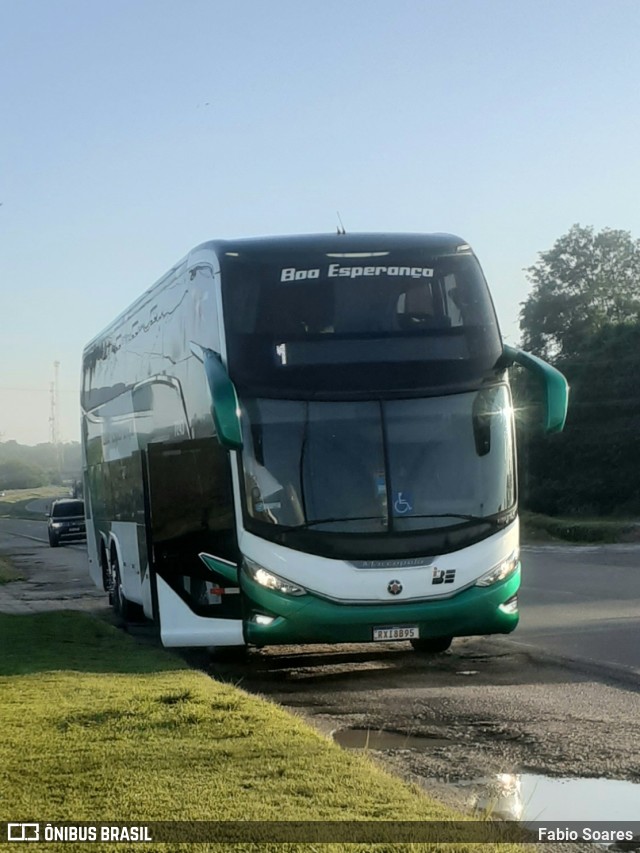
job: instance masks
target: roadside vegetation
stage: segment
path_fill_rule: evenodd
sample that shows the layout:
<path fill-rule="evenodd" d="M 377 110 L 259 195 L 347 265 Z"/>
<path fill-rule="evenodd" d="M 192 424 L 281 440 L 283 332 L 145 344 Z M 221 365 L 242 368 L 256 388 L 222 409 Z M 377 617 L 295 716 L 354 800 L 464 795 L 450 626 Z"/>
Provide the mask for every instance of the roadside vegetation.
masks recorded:
<path fill-rule="evenodd" d="M 0 585 L 8 583 L 12 581 L 21 580 L 25 579 L 23 574 L 15 568 L 7 557 L 0 556 Z"/>
<path fill-rule="evenodd" d="M 79 477 L 81 468 L 80 453 L 80 446 L 78 442 L 72 442 L 56 445 L 49 443 L 42 443 L 34 446 L 22 445 L 13 440 L 0 443 L 0 492 L 15 489 L 35 488 L 51 484 L 60 485 L 66 479 L 74 480 Z"/>
<path fill-rule="evenodd" d="M 571 388 L 566 426 L 562 434 L 542 436 L 539 427 L 540 402 L 537 384 L 523 371 L 514 368 L 512 379 L 518 434 L 521 507 L 536 515 L 525 521 L 525 530 L 540 531 L 575 542 L 624 541 L 635 536 L 632 521 L 640 522 L 640 441 L 640 398 L 638 376 L 640 369 L 640 242 L 627 232 L 605 228 L 599 232 L 576 224 L 527 270 L 531 290 L 521 309 L 520 322 L 523 348 L 551 362 L 566 376 Z"/>
<path fill-rule="evenodd" d="M 69 494 L 68 490 L 58 485 L 49 485 L 45 486 L 23 489 L 17 489 L 0 491 L 0 517 L 12 517 L 33 519 L 45 514 L 43 509 L 42 514 L 29 512 L 26 507 L 35 500 L 39 499 L 49 501 Z"/>
<path fill-rule="evenodd" d="M 332 820 L 349 822 L 367 820 L 457 820 L 458 816 L 420 791 L 385 773 L 366 755 L 349 754 L 276 705 L 187 668 L 180 659 L 163 650 L 141 645 L 102 621 L 80 613 L 60 612 L 25 616 L 0 616 L 0 690 L 4 699 L 0 706 L 0 800 L 3 812 L 15 820 L 81 821 Z M 380 845 L 375 849 L 412 850 L 416 845 Z M 359 850 L 359 846 L 333 844 L 323 850 Z M 468 845 L 446 845 L 450 851 L 469 851 Z M 287 844 L 286 850 L 312 849 L 309 845 Z M 212 845 L 192 845 L 185 849 L 217 849 Z M 282 850 L 284 845 L 266 845 L 260 850 Z M 500 850 L 516 851 L 515 845 L 502 845 Z M 112 849 L 96 842 L 91 849 Z M 236 844 L 236 850 L 257 848 Z M 51 843 L 46 850 L 64 846 Z"/>
<path fill-rule="evenodd" d="M 608 544 L 640 542 L 640 522 L 628 520 L 602 519 L 583 519 L 572 517 L 553 517 L 526 511 L 521 511 L 521 540 L 523 544 L 551 542 L 583 544 Z"/>

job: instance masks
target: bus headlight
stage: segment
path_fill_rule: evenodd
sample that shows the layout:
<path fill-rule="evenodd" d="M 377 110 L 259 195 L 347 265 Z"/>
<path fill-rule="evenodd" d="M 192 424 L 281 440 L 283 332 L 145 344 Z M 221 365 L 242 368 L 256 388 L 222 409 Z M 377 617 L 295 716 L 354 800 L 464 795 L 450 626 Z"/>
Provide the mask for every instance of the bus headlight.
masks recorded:
<path fill-rule="evenodd" d="M 260 585 L 268 589 L 273 590 L 285 595 L 298 596 L 307 595 L 306 590 L 302 587 L 289 581 L 266 569 L 250 559 L 245 557 L 243 560 L 243 568 L 250 578 Z"/>
<path fill-rule="evenodd" d="M 519 549 L 515 549 L 508 558 L 500 562 L 478 580 L 475 585 L 482 587 L 490 586 L 506 578 L 515 571 L 518 565 L 519 557 Z"/>

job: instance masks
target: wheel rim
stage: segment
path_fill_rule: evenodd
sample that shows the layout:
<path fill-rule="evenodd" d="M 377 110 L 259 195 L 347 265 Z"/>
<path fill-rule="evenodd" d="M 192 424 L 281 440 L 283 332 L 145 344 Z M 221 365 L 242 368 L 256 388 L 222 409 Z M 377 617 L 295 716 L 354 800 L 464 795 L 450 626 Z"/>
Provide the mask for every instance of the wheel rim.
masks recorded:
<path fill-rule="evenodd" d="M 112 553 L 111 560 L 111 574 L 113 601 L 114 608 L 119 615 L 123 612 L 124 598 L 122 591 L 122 587 L 117 554 Z"/>

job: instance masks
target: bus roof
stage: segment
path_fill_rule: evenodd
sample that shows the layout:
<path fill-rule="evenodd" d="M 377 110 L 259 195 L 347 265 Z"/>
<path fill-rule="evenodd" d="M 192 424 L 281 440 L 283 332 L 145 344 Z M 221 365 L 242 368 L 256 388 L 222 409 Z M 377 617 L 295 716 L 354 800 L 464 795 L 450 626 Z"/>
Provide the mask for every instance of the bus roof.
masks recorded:
<path fill-rule="evenodd" d="M 460 246 L 467 246 L 466 242 L 459 237 L 448 233 L 403 233 L 381 232 L 380 233 L 310 234 L 258 237 L 207 241 L 192 251 L 211 248 L 218 252 L 232 252 L 237 251 L 262 253 L 271 251 L 280 252 L 286 249 L 296 251 L 362 252 L 379 250 L 386 244 L 388 248 L 399 249 L 421 248 L 437 252 L 455 251 Z"/>
<path fill-rule="evenodd" d="M 169 282 L 178 270 L 184 267 L 188 268 L 191 258 L 207 250 L 213 250 L 219 257 L 225 254 L 266 255 L 272 252 L 276 254 L 286 251 L 299 252 L 323 252 L 339 254 L 354 254 L 385 250 L 420 249 L 439 254 L 464 250 L 471 251 L 470 246 L 461 238 L 450 233 L 367 232 L 363 233 L 308 234 L 254 237 L 233 239 L 214 239 L 197 245 L 123 310 L 85 345 L 83 357 L 99 341 L 111 333 L 140 307 L 164 281 Z"/>

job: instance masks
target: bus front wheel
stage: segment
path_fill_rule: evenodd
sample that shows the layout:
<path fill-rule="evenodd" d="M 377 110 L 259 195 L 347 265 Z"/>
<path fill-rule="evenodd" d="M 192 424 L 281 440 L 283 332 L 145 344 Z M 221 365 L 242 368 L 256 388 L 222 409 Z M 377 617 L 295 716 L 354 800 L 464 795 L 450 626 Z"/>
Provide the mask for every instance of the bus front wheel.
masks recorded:
<path fill-rule="evenodd" d="M 442 653 L 448 650 L 452 643 L 453 637 L 444 636 L 442 637 L 415 639 L 410 640 L 413 649 L 417 652 L 425 654 L 435 654 Z"/>
<path fill-rule="evenodd" d="M 210 646 L 206 648 L 211 662 L 230 663 L 243 661 L 247 658 L 248 650 L 246 645 L 239 646 Z"/>

